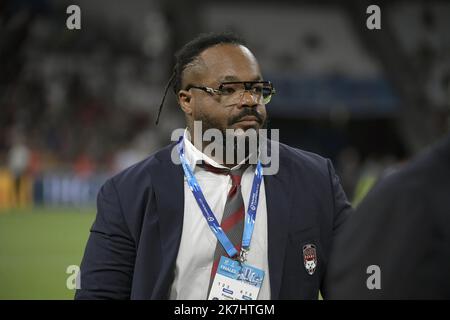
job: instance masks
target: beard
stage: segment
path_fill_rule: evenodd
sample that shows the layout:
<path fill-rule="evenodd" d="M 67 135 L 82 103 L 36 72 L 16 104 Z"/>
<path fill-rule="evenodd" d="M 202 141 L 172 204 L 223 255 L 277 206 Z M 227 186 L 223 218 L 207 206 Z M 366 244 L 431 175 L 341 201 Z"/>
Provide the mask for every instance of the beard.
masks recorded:
<path fill-rule="evenodd" d="M 225 128 L 221 122 L 205 113 L 200 113 L 195 121 L 202 121 L 202 138 L 208 129 L 216 129 L 220 131 L 222 135 L 224 159 L 233 159 L 233 164 L 237 164 L 245 160 L 245 163 L 255 164 L 258 154 L 258 148 L 260 141 L 260 137 L 258 133 L 259 129 L 266 129 L 268 125 L 268 118 L 264 117 L 255 110 L 255 108 L 243 108 L 239 114 L 229 119 Z M 231 128 L 232 125 L 240 121 L 244 116 L 254 116 L 260 125 L 258 129 L 253 128 L 246 129 L 245 131 L 241 129 L 235 130 Z M 203 140 L 203 148 L 207 147 L 206 146 Z"/>

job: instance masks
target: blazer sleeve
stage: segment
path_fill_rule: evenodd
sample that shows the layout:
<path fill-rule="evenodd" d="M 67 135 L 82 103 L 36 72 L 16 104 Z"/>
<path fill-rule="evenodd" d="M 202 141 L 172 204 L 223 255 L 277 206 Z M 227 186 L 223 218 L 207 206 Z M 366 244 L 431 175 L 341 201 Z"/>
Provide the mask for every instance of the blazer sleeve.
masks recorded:
<path fill-rule="evenodd" d="M 333 194 L 334 217 L 333 221 L 333 238 L 340 232 L 344 223 L 347 219 L 353 210 L 349 201 L 348 200 L 340 182 L 340 180 L 334 169 L 334 168 L 330 160 L 327 160 L 331 186 L 332 186 Z"/>
<path fill-rule="evenodd" d="M 76 290 L 75 299 L 129 299 L 131 290 L 132 278 L 136 253 L 135 243 L 131 236 L 129 229 L 124 218 L 120 201 L 116 188 L 112 179 L 110 179 L 104 184 L 99 192 L 97 199 L 97 215 L 94 223 L 90 231 L 90 236 L 87 243 L 80 269 L 80 289 Z"/>
<path fill-rule="evenodd" d="M 353 211 L 353 208 L 348 200 L 340 182 L 340 180 L 334 169 L 332 164 L 330 160 L 327 160 L 331 186 L 333 191 L 333 204 L 334 210 L 333 225 L 333 229 L 331 243 L 331 248 L 329 248 L 329 253 L 337 237 L 342 231 L 345 223 L 348 218 Z M 327 299 L 329 295 L 329 287 L 324 279 L 322 280 L 320 290 L 323 298 Z"/>

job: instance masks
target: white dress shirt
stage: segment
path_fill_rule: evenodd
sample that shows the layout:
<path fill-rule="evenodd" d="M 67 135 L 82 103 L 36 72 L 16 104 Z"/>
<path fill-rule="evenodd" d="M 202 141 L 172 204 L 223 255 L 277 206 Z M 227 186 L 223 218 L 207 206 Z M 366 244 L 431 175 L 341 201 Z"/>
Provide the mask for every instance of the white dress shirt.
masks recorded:
<path fill-rule="evenodd" d="M 176 262 L 175 275 L 170 294 L 170 299 L 190 299 L 206 300 L 207 296 L 213 259 L 217 241 L 216 237 L 211 230 L 202 213 L 185 179 L 184 184 L 184 219 L 180 246 Z M 214 167 L 225 168 L 201 152 L 188 140 L 186 132 L 183 139 L 186 160 L 193 171 L 207 201 L 218 221 L 221 222 L 228 192 L 232 185 L 230 176 L 209 172 L 196 165 L 198 161 L 203 160 Z M 267 211 L 264 178 L 261 185 L 255 224 L 249 252 L 247 258 L 247 263 L 266 272 L 258 299 L 263 300 L 270 300 L 270 286 L 268 262 L 267 238 Z M 242 176 L 241 183 L 241 188 L 246 214 L 254 175 L 255 166 L 249 166 Z"/>

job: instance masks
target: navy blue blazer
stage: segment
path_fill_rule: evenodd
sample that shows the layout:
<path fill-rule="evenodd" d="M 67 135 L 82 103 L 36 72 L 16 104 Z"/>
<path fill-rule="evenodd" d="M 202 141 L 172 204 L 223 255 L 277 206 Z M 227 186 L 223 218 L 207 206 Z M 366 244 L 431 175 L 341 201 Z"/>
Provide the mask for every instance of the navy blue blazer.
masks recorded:
<path fill-rule="evenodd" d="M 75 299 L 167 299 L 174 276 L 175 263 L 180 245 L 184 212 L 184 177 L 182 167 L 171 162 L 173 143 L 108 180 L 102 187 L 98 195 L 96 220 L 93 224 L 80 269 L 81 287 L 75 294 Z M 277 174 L 264 176 L 267 206 L 268 232 L 268 251 L 271 299 L 317 299 L 322 283 L 332 241 L 351 209 L 330 161 L 315 154 L 296 149 L 280 143 L 279 148 L 279 170 Z M 317 270 L 311 275 L 305 270 L 302 247 L 306 244 L 315 244 L 317 253 Z"/>

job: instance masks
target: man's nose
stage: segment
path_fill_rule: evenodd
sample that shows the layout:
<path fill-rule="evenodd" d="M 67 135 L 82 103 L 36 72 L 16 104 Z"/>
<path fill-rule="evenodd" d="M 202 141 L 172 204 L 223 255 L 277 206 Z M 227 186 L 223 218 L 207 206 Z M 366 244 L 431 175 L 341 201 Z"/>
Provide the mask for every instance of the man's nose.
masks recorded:
<path fill-rule="evenodd" d="M 242 92 L 240 102 L 238 105 L 242 108 L 243 107 L 254 107 L 258 106 L 258 100 L 255 96 L 254 94 L 253 94 L 249 91 L 246 90 Z"/>

